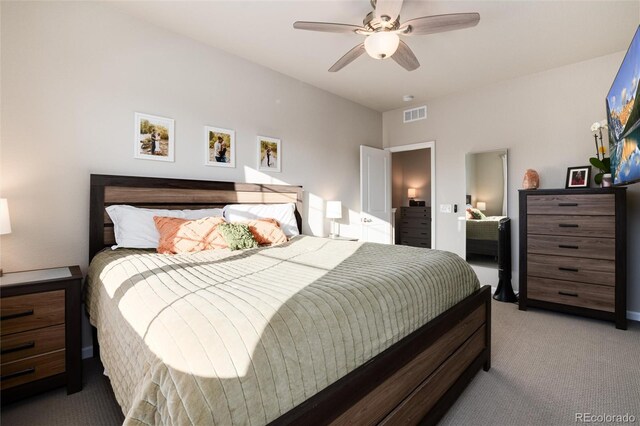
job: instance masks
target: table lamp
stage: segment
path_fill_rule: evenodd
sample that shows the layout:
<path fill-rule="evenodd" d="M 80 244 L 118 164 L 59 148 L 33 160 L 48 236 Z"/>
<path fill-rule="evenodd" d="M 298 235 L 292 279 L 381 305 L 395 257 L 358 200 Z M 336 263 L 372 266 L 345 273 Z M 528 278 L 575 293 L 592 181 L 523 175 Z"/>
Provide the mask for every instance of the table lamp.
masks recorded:
<path fill-rule="evenodd" d="M 477 201 L 477 209 L 483 211 L 487 210 L 486 209 L 486 202 Z"/>
<path fill-rule="evenodd" d="M 3 235 L 11 233 L 11 228 L 9 212 L 7 199 L 1 198 L 0 201 L 0 235 Z M 2 269 L 0 266 L 0 278 L 3 274 Z"/>
<path fill-rule="evenodd" d="M 409 202 L 409 206 L 414 206 L 417 204 L 414 199 L 415 199 L 416 195 L 416 189 L 414 188 L 408 188 L 407 194 L 408 196 Z"/>
<path fill-rule="evenodd" d="M 340 201 L 328 201 L 326 208 L 326 217 L 331 219 L 331 227 L 329 237 L 332 238 L 336 238 L 339 236 L 338 232 L 336 228 L 336 224 L 335 219 L 342 219 L 342 205 Z"/>

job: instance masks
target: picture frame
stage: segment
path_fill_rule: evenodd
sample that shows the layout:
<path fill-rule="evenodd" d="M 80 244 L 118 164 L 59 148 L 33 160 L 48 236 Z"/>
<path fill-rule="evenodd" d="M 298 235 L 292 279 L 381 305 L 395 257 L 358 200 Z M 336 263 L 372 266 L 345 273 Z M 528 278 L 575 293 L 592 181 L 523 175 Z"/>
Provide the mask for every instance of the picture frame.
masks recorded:
<path fill-rule="evenodd" d="M 282 158 L 281 141 L 280 139 L 262 136 L 257 136 L 257 150 L 258 170 L 268 172 L 281 172 L 281 164 Z"/>
<path fill-rule="evenodd" d="M 234 130 L 227 129 L 209 126 L 204 126 L 204 133 L 205 161 L 206 166 L 220 167 L 235 168 L 235 157 L 236 151 L 235 134 Z M 217 153 L 222 155 L 215 155 Z"/>
<path fill-rule="evenodd" d="M 588 188 L 590 184 L 591 166 L 580 166 L 576 167 L 569 167 L 567 171 L 566 183 L 565 187 L 566 189 L 579 188 Z"/>
<path fill-rule="evenodd" d="M 175 149 L 174 126 L 174 120 L 170 118 L 162 117 L 143 113 L 135 112 L 134 117 L 135 122 L 134 151 L 134 158 L 139 159 L 173 162 Z"/>

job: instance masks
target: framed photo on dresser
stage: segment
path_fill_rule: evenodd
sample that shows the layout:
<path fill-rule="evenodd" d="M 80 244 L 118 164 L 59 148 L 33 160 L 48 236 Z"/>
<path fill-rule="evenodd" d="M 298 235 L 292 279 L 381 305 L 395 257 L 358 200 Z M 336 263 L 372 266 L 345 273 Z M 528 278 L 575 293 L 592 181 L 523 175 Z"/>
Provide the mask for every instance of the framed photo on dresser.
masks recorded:
<path fill-rule="evenodd" d="M 589 188 L 591 166 L 580 166 L 578 167 L 568 167 L 566 182 L 565 189 L 578 188 Z"/>

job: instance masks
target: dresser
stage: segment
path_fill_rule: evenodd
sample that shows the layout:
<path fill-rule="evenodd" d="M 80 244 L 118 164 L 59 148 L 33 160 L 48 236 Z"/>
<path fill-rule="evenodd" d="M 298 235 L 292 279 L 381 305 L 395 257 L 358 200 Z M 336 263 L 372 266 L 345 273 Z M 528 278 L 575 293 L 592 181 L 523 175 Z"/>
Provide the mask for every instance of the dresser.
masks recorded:
<path fill-rule="evenodd" d="M 617 328 L 627 329 L 626 316 L 626 188 L 616 188 L 521 190 L 519 194 L 519 253 L 519 308 L 524 311 L 529 307 L 538 307 L 614 321 Z"/>
<path fill-rule="evenodd" d="M 400 219 L 397 228 L 400 235 L 400 244 L 418 247 L 431 248 L 431 207 L 417 207 L 413 206 L 409 207 L 400 207 Z"/>
<path fill-rule="evenodd" d="M 0 349 L 1 353 L 0 366 L 0 383 L 3 405 L 24 397 L 56 387 L 66 385 L 68 394 L 79 391 L 82 385 L 81 352 L 81 285 L 82 275 L 79 266 L 10 273 L 5 273 L 0 279 Z"/>

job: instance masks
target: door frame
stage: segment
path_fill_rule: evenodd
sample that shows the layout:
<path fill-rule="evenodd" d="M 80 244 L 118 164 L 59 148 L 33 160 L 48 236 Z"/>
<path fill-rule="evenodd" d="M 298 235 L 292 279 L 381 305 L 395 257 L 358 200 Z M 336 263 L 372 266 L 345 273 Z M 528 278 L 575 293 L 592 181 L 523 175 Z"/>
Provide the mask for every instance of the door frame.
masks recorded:
<path fill-rule="evenodd" d="M 431 195 L 430 203 L 431 207 L 431 248 L 436 249 L 436 212 L 436 179 L 435 150 L 435 140 L 404 145 L 383 148 L 391 153 L 425 149 L 430 149 L 430 161 L 431 171 L 430 175 Z"/>

